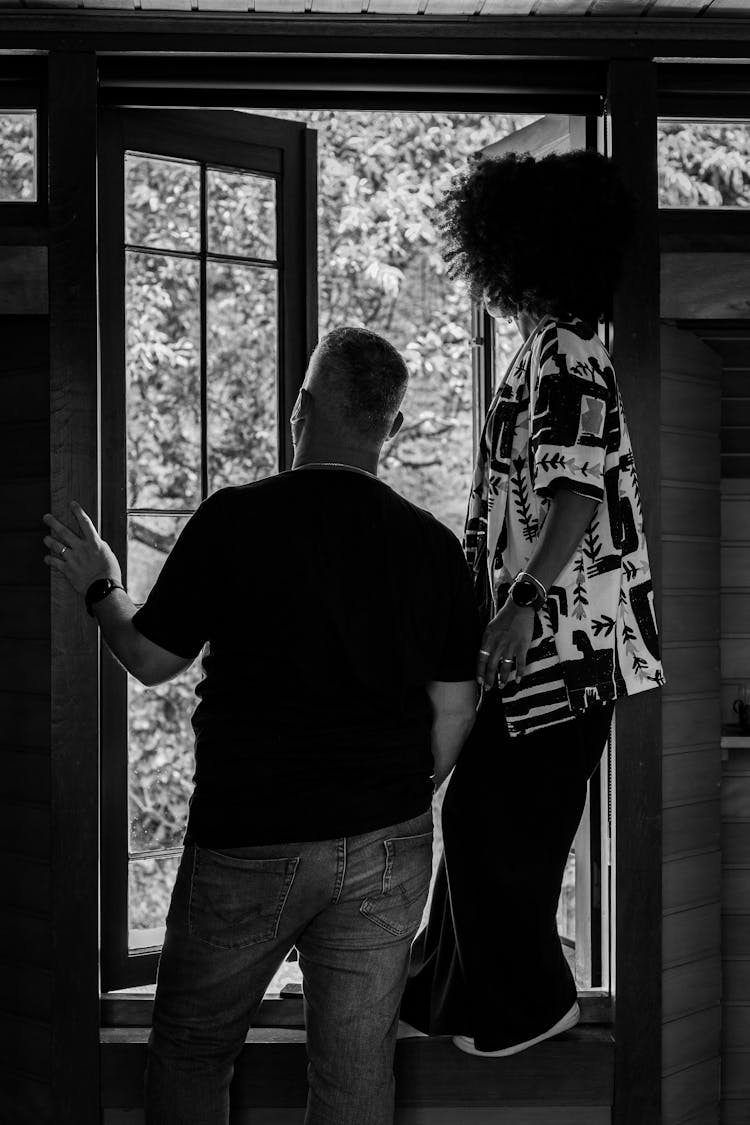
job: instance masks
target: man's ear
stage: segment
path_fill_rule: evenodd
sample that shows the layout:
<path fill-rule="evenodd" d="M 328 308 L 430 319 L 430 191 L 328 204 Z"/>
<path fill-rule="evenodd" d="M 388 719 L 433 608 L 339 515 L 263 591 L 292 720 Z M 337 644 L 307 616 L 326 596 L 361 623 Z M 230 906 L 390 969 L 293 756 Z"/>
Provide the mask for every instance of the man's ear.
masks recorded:
<path fill-rule="evenodd" d="M 292 424 L 304 421 L 310 414 L 313 401 L 313 396 L 304 386 L 301 387 L 290 416 L 290 421 Z"/>
<path fill-rule="evenodd" d="M 401 411 L 399 409 L 388 436 L 389 439 L 394 438 L 401 428 L 404 421 L 404 417 Z"/>
<path fill-rule="evenodd" d="M 293 445 L 298 445 L 305 425 L 308 421 L 313 411 L 314 397 L 304 386 L 300 390 L 290 415 L 290 425 Z"/>

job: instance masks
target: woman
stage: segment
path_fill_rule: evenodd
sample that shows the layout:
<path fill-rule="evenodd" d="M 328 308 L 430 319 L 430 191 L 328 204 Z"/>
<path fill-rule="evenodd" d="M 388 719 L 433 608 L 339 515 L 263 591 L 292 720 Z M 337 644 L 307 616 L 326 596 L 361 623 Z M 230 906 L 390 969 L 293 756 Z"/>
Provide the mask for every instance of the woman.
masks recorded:
<path fill-rule="evenodd" d="M 510 1055 L 572 1027 L 580 1017 L 574 982 L 556 929 L 556 912 L 565 865 L 586 800 L 586 787 L 608 739 L 616 699 L 663 684 L 650 573 L 635 466 L 615 373 L 594 326 L 609 309 L 627 234 L 628 202 L 613 165 L 596 153 L 577 152 L 540 159 L 512 155 L 481 162 L 459 179 L 442 204 L 447 252 L 453 274 L 464 278 L 494 316 L 514 317 L 524 341 L 497 388 L 481 437 L 466 523 L 465 546 L 485 624 L 476 674 L 482 690 L 477 722 L 452 775 L 443 803 L 444 857 L 437 876 L 428 925 L 415 942 L 401 1017 L 427 1034 L 453 1034 L 455 1046 L 475 1055 Z"/>

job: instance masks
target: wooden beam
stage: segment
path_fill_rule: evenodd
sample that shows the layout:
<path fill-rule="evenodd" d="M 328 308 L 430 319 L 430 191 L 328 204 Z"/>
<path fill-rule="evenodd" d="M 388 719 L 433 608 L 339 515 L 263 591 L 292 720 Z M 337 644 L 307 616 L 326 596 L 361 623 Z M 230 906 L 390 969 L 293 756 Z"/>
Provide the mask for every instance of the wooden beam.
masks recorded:
<path fill-rule="evenodd" d="M 746 320 L 750 315 L 750 252 L 698 252 L 663 253 L 661 257 L 661 312 L 663 317 L 678 320 Z"/>
<path fill-rule="evenodd" d="M 401 18 L 366 14 L 324 16 L 313 12 L 280 15 L 224 13 L 69 10 L 64 12 L 2 9 L 0 16 L 0 45 L 4 50 L 111 51 L 183 51 L 230 53 L 297 52 L 329 55 L 338 53 L 495 56 L 594 58 L 623 58 L 684 57 L 737 58 L 750 40 L 750 18 L 624 18 L 616 16 L 476 16 L 432 17 L 426 14 Z"/>
<path fill-rule="evenodd" d="M 64 580 L 53 574 L 51 631 L 52 713 L 51 731 L 52 915 L 53 966 L 52 1084 L 57 1120 L 96 1125 L 100 1122 L 98 1062 L 98 640 L 96 628 L 82 608 L 81 599 Z M 69 500 L 76 498 L 95 519 L 97 511 L 97 332 L 96 273 L 96 58 L 90 53 L 53 53 L 49 58 L 50 272 L 50 324 L 51 492 L 53 513 L 70 524 Z"/>
<path fill-rule="evenodd" d="M 660 1120 L 661 1082 L 661 693 L 656 689 L 619 702 L 616 713 L 615 968 L 616 1056 L 614 1125 L 656 1125 Z M 656 67 L 648 62 L 616 60 L 609 68 L 608 103 L 611 125 L 611 152 L 636 203 L 634 227 L 626 256 L 622 283 L 615 297 L 613 356 L 627 415 L 644 506 L 645 524 L 658 616 L 661 567 L 660 530 L 660 471 L 659 260 L 657 192 Z"/>

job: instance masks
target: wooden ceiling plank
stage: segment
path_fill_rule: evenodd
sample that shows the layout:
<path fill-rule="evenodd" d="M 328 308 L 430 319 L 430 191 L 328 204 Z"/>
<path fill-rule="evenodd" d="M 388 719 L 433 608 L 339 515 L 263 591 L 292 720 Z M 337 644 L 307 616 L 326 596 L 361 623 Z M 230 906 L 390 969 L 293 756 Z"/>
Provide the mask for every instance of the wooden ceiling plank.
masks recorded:
<path fill-rule="evenodd" d="M 52 8 L 59 9 L 63 8 L 66 9 L 79 7 L 79 0 L 26 0 L 24 7 L 31 9 L 48 9 Z M 128 8 L 132 8 L 132 0 L 127 4 Z"/>
<path fill-rule="evenodd" d="M 709 0 L 656 0 L 649 11 L 649 15 L 658 15 L 663 12 L 671 16 L 688 15 L 698 15 L 706 6 Z"/>
<path fill-rule="evenodd" d="M 249 0 L 197 0 L 199 11 L 219 11 L 247 12 Z"/>
<path fill-rule="evenodd" d="M 427 0 L 425 11 L 425 15 L 431 16 L 448 15 L 467 15 L 478 14 L 482 7 L 482 0 Z"/>
<path fill-rule="evenodd" d="M 481 15 L 509 16 L 516 15 L 529 15 L 534 5 L 534 0 L 486 0 L 481 10 Z"/>
<path fill-rule="evenodd" d="M 332 14 L 337 14 L 341 15 L 345 14 L 358 13 L 362 12 L 363 0 L 312 0 L 312 4 L 311 11 L 315 13 Z"/>
<path fill-rule="evenodd" d="M 376 14 L 401 15 L 414 15 L 418 14 L 419 8 L 419 4 L 418 0 L 370 0 L 368 8 L 368 12 Z"/>
<path fill-rule="evenodd" d="M 747 0 L 714 0 L 702 14 L 707 17 L 724 17 L 743 16 L 747 18 L 750 14 L 750 6 Z"/>
<path fill-rule="evenodd" d="M 647 12 L 651 0 L 594 0 L 590 7 L 590 14 L 595 16 L 602 15 L 607 16 L 614 15 L 631 16 L 635 17 Z"/>
<path fill-rule="evenodd" d="M 191 11 L 191 4 L 190 0 L 140 0 L 140 6 L 143 11 Z"/>
<path fill-rule="evenodd" d="M 291 14 L 298 13 L 304 13 L 305 9 L 305 0 L 255 0 L 254 10 L 258 12 Z"/>
<path fill-rule="evenodd" d="M 121 10 L 125 9 L 132 10 L 134 6 L 133 0 L 83 0 L 83 6 L 88 9 L 113 10 L 117 9 Z"/>
<path fill-rule="evenodd" d="M 566 14 L 586 14 L 591 7 L 593 0 L 536 0 L 536 4 L 533 10 L 534 15 L 558 15 L 563 16 Z"/>

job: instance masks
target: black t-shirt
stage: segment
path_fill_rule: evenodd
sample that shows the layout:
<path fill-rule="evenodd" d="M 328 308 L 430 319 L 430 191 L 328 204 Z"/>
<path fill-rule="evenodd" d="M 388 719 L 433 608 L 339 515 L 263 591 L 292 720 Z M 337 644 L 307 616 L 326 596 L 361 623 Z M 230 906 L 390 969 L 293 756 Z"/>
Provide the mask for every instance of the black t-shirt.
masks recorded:
<path fill-rule="evenodd" d="M 147 600 L 132 620 L 141 634 L 172 653 L 192 659 L 206 646 L 194 720 L 196 765 L 187 834 L 199 844 L 213 847 L 324 839 L 367 832 L 420 814 L 429 807 L 432 792 L 431 709 L 426 683 L 473 679 L 479 634 L 470 574 L 458 540 L 446 527 L 375 478 L 352 470 L 307 469 L 288 472 L 245 486 L 222 489 L 204 502 L 185 526 Z"/>

